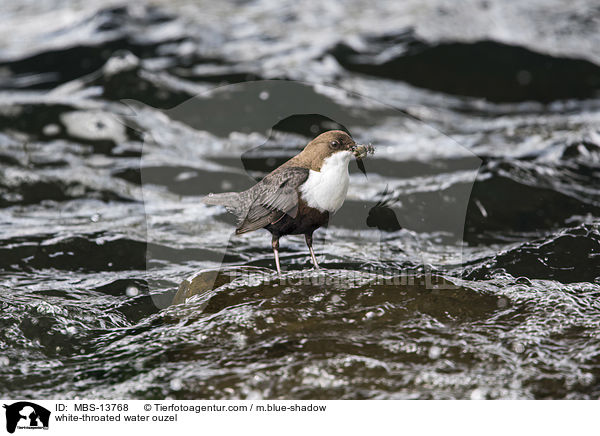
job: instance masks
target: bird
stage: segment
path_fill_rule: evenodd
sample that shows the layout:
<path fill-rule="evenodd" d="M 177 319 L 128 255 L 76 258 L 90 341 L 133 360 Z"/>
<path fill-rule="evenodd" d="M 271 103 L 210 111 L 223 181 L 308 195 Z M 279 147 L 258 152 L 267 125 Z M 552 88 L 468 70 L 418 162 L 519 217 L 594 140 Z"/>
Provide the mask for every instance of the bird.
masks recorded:
<path fill-rule="evenodd" d="M 249 189 L 241 192 L 212 193 L 201 199 L 205 204 L 222 206 L 237 217 L 236 236 L 263 228 L 269 231 L 273 237 L 271 243 L 278 275 L 282 275 L 279 257 L 279 240 L 282 236 L 303 234 L 315 269 L 320 269 L 312 246 L 314 230 L 328 224 L 330 216 L 340 209 L 346 197 L 349 184 L 348 164 L 353 156 L 360 160 L 373 151 L 372 145 L 358 145 L 349 134 L 341 130 L 330 130 L 320 134 L 308 143 L 301 152 L 278 167 Z"/>

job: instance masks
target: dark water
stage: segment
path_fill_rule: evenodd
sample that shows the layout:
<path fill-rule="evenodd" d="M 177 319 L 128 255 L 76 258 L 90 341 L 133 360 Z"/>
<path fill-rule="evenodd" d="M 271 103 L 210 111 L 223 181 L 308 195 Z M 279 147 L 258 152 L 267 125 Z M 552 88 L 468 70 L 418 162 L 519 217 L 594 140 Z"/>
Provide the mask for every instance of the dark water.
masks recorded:
<path fill-rule="evenodd" d="M 348 3 L 345 8 L 332 1 L 282 3 L 264 0 L 228 4 L 172 2 L 150 7 L 59 2 L 4 7 L 0 62 L 0 395 L 18 398 L 438 398 L 599 398 L 600 388 L 600 12 L 595 3 L 533 2 L 518 6 L 491 1 L 450 4 L 439 2 Z M 317 232 L 315 247 L 324 270 L 313 272 L 302 237 L 282 239 L 283 282 L 276 277 L 266 231 L 232 239 L 233 221 L 220 210 L 199 203 L 205 193 L 245 188 L 297 151 L 314 134 L 332 126 L 331 119 L 350 131 L 357 140 L 374 143 L 377 152 L 365 162 L 366 178 L 353 162 L 348 199 L 327 230 Z M 169 305 L 183 281 L 181 292 L 197 293 L 182 304 Z"/>

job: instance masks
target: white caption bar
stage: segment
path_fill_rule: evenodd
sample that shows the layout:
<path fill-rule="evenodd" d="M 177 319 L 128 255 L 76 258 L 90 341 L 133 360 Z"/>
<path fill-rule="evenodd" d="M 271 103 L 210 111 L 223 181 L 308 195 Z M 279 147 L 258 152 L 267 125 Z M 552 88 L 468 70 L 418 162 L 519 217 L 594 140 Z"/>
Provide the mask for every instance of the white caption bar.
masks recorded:
<path fill-rule="evenodd" d="M 10 399 L 0 401 L 5 406 L 0 421 L 0 434 L 14 434 L 19 436 L 72 435 L 81 436 L 135 434 L 142 431 L 144 435 L 193 434 L 201 435 L 216 432 L 227 434 L 294 435 L 320 434 L 367 435 L 375 432 L 389 434 L 429 434 L 435 432 L 442 434 L 478 435 L 535 434 L 557 435 L 586 433 L 597 428 L 597 403 L 581 401 L 358 401 L 297 401 L 291 400 L 205 401 L 171 401 L 135 400 L 120 401 L 80 400 L 58 401 Z"/>

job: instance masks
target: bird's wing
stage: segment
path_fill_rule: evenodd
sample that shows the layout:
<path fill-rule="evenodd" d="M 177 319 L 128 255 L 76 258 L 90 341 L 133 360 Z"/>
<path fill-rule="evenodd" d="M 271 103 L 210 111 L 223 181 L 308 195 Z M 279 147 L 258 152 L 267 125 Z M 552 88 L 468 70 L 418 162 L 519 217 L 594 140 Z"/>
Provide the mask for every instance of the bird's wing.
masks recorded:
<path fill-rule="evenodd" d="M 298 187 L 308 179 L 309 171 L 307 168 L 295 167 L 289 167 L 282 171 L 277 171 L 270 174 L 252 188 L 254 198 L 248 209 L 247 213 L 238 227 L 235 233 L 239 234 L 255 230 L 276 222 L 286 214 L 295 217 L 298 209 Z"/>

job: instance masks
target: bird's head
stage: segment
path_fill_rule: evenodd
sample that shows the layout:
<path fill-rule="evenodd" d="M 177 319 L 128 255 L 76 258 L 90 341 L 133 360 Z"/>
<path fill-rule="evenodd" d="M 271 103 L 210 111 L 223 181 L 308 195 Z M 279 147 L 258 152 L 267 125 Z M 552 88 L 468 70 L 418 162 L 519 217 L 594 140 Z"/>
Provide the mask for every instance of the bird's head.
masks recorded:
<path fill-rule="evenodd" d="M 355 142 L 349 134 L 340 130 L 330 130 L 319 135 L 307 144 L 303 151 L 297 156 L 298 160 L 311 169 L 317 171 L 319 171 L 324 162 L 330 157 L 335 156 L 348 161 L 354 155 L 358 160 L 366 155 L 365 146 L 359 145 Z"/>

